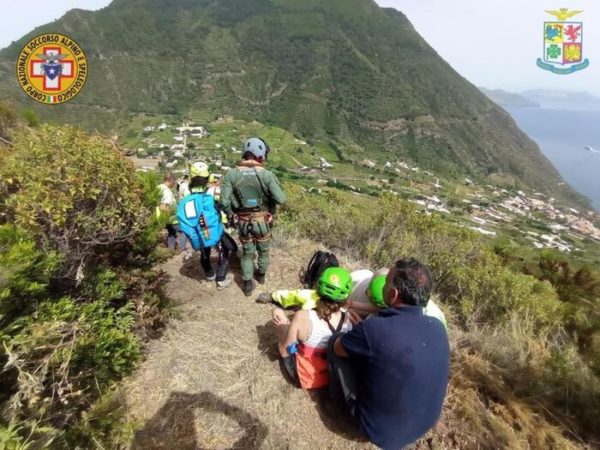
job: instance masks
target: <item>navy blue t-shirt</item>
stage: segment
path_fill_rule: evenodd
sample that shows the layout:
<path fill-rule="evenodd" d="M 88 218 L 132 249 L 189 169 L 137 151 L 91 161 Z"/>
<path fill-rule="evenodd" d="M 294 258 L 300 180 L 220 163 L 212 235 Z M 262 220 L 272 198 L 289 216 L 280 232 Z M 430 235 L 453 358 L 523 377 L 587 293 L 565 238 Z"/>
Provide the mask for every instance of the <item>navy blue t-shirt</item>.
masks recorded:
<path fill-rule="evenodd" d="M 404 306 L 399 308 L 388 308 L 380 311 L 378 315 L 362 322 L 341 337 L 341 343 L 357 370 L 358 389 L 356 415 L 363 433 L 375 444 L 385 449 L 397 450 L 415 441 L 435 425 L 440 416 L 448 382 L 450 361 L 450 352 L 447 334 L 444 325 L 437 319 L 424 315 L 422 307 Z"/>

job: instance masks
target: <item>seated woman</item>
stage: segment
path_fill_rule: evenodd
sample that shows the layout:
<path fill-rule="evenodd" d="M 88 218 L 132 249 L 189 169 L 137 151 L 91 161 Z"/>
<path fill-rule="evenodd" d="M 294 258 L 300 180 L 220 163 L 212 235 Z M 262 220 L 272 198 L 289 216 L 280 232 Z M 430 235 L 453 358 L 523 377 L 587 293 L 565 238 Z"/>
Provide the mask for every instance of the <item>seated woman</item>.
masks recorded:
<path fill-rule="evenodd" d="M 321 274 L 317 286 L 318 301 L 315 309 L 297 311 L 290 322 L 283 309 L 277 307 L 273 312 L 273 322 L 277 328 L 278 336 L 278 349 L 283 360 L 283 364 L 290 376 L 304 389 L 318 389 L 326 387 L 328 383 L 327 354 L 328 341 L 334 333 L 349 331 L 352 327 L 344 307 L 349 294 L 352 290 L 352 280 L 349 272 L 339 267 L 332 267 L 327 269 Z"/>

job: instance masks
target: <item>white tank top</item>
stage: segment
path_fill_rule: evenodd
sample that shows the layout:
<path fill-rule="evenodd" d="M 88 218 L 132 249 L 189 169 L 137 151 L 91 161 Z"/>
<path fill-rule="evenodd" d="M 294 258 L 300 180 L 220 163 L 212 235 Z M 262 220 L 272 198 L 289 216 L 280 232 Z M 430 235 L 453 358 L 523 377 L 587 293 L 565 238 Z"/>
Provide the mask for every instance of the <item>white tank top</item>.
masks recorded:
<path fill-rule="evenodd" d="M 303 344 L 309 347 L 322 349 L 327 347 L 329 339 L 333 334 L 326 321 L 319 318 L 315 310 L 309 310 L 308 313 L 311 326 L 311 333 Z M 345 333 L 353 327 L 349 321 L 347 313 L 343 326 L 340 331 Z"/>

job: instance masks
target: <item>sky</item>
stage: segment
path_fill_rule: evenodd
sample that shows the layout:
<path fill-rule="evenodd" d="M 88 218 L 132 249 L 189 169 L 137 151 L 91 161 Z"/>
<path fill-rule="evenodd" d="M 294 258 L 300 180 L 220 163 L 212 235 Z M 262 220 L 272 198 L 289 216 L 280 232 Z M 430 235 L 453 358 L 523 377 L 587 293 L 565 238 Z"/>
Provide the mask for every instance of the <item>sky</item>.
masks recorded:
<path fill-rule="evenodd" d="M 589 92 L 600 96 L 600 2 L 592 0 L 375 0 L 382 6 L 393 7 L 405 13 L 416 29 L 434 49 L 462 75 L 477 86 L 519 92 L 529 89 L 552 89 Z M 580 72 L 568 75 L 557 75 L 538 68 L 535 63 L 537 58 L 542 56 L 542 39 L 543 21 L 554 19 L 543 11 L 547 9 L 555 10 L 562 7 L 585 11 L 576 18 L 584 22 L 584 56 L 590 60 L 590 67 Z M 0 48 L 4 48 L 37 26 L 53 21 L 72 8 L 96 10 L 109 4 L 111 0 L 0 0 L 3 22 L 0 32 Z"/>
<path fill-rule="evenodd" d="M 376 0 L 380 6 L 392 7 L 404 13 L 427 42 L 456 70 L 475 85 L 490 88 L 498 88 L 513 92 L 521 92 L 528 89 L 544 89 L 574 91 L 585 91 L 600 96 L 600 2 L 592 0 L 395 0 Z M 568 75 L 557 75 L 536 67 L 536 61 L 543 53 L 543 22 L 557 20 L 543 10 L 556 10 L 563 7 L 585 11 L 572 19 L 583 22 L 583 54 L 591 63 L 587 69 Z"/>

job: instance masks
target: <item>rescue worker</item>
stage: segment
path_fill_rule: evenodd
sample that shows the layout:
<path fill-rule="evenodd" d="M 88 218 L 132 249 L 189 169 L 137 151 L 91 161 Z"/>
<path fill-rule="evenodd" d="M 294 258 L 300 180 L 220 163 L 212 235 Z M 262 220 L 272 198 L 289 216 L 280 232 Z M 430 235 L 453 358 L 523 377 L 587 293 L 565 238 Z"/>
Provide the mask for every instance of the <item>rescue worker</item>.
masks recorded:
<path fill-rule="evenodd" d="M 275 175 L 264 167 L 270 150 L 266 142 L 258 138 L 251 138 L 244 145 L 242 153 L 242 160 L 237 167 L 228 171 L 223 180 L 221 196 L 221 205 L 230 220 L 237 225 L 238 231 L 243 248 L 243 254 L 241 258 L 241 265 L 243 281 L 243 292 L 248 298 L 252 293 L 255 287 L 253 279 L 263 285 L 269 264 L 269 250 L 271 238 L 271 226 L 277 205 L 283 204 L 285 200 L 285 195 Z M 253 261 L 255 253 L 258 253 L 258 265 L 256 272 Z"/>
<path fill-rule="evenodd" d="M 208 188 L 209 178 L 209 169 L 207 164 L 203 162 L 196 162 L 190 166 L 190 195 L 185 197 L 178 208 L 178 216 L 182 230 L 190 240 L 193 248 L 200 250 L 201 262 L 207 281 L 216 281 L 218 289 L 223 289 L 229 286 L 234 277 L 228 273 L 230 250 L 223 242 L 224 230 L 221 212 Z M 211 264 L 211 253 L 213 248 L 218 252 L 218 263 L 216 273 Z"/>

